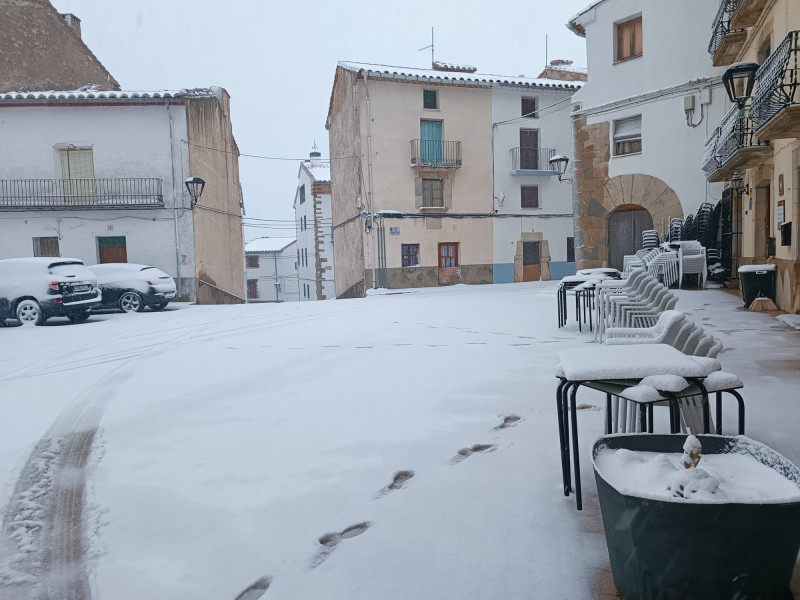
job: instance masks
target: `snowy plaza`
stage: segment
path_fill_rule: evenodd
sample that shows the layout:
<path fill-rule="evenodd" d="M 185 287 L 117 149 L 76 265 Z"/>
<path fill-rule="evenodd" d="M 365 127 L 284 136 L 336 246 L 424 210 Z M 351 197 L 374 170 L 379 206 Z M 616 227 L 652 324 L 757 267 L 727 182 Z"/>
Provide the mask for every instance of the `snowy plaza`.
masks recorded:
<path fill-rule="evenodd" d="M 158 313 L 94 315 L 81 327 L 53 318 L 46 327 L 10 327 L 0 330 L 1 431 L 0 456 L 4 526 L 20 520 L 18 544 L 0 548 L 0 598 L 23 598 L 44 577 L 52 588 L 86 585 L 94 597 L 111 600 L 235 598 L 260 579 L 269 599 L 437 598 L 571 599 L 615 597 L 589 456 L 592 439 L 603 431 L 604 397 L 599 392 L 581 391 L 579 416 L 584 510 L 562 494 L 555 403 L 557 351 L 596 341 L 571 318 L 564 329 L 557 326 L 555 281 L 520 284 L 409 290 L 347 301 L 219 306 L 175 304 Z M 722 367 L 742 377 L 747 411 L 747 435 L 800 463 L 800 443 L 796 434 L 799 332 L 772 316 L 744 311 L 738 297 L 720 290 L 682 290 L 677 307 L 723 342 Z M 74 490 L 65 517 L 82 530 L 82 553 L 57 545 L 47 558 L 37 546 L 36 507 L 57 501 L 58 485 Z M 57 458 L 78 439 L 89 439 L 69 469 Z M 724 433 L 736 433 L 735 410 L 727 410 Z M 666 409 L 656 408 L 656 429 L 666 428 Z"/>

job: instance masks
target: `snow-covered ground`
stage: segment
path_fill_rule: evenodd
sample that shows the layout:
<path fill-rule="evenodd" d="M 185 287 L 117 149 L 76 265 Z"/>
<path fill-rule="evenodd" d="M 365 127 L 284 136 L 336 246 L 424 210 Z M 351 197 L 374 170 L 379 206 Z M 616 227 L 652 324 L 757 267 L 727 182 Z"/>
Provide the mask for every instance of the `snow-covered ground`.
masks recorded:
<path fill-rule="evenodd" d="M 234 598 L 261 579 L 244 598 L 327 600 L 434 598 L 438 600 L 613 598 L 607 555 L 588 453 L 592 438 L 603 430 L 602 410 L 581 410 L 579 419 L 583 460 L 584 511 L 562 495 L 555 404 L 557 350 L 592 340 L 572 322 L 558 330 L 554 282 L 416 290 L 345 301 L 224 306 L 172 305 L 160 313 L 98 315 L 79 325 L 0 329 L 0 500 L 6 530 L 18 535 L 0 545 L 0 580 L 29 583 L 0 585 L 0 598 L 24 598 L 35 581 L 42 587 L 63 578 L 76 595 L 106 600 Z M 720 290 L 682 290 L 678 306 L 724 342 L 723 367 L 744 379 L 748 434 L 800 464 L 800 333 L 772 317 L 740 310 L 740 300 Z M 55 492 L 82 505 L 82 544 L 65 547 L 55 576 L 36 566 L 38 541 L 62 535 L 37 529 L 51 525 L 39 507 Z M 603 397 L 582 390 L 580 401 L 601 406 Z M 735 409 L 726 410 L 725 432 L 735 432 Z M 69 460 L 60 457 L 67 447 L 78 448 Z M 666 413 L 656 419 L 666 427 Z"/>

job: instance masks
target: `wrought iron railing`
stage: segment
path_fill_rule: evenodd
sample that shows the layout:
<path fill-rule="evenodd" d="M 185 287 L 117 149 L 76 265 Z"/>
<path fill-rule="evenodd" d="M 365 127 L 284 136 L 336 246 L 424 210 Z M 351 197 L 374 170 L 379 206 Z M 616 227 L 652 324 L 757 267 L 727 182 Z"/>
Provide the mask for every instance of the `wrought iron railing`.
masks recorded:
<path fill-rule="evenodd" d="M 549 148 L 535 148 L 517 147 L 510 149 L 512 166 L 512 170 L 531 170 L 548 171 L 553 170 L 548 161 L 555 155 L 555 149 Z"/>
<path fill-rule="evenodd" d="M 709 137 L 707 139 L 705 143 L 705 150 L 702 168 L 707 178 L 721 166 L 718 156 L 718 149 L 720 138 L 720 127 L 716 127 Z"/>
<path fill-rule="evenodd" d="M 28 179 L 0 180 L 0 208 L 113 208 L 123 206 L 134 207 L 163 206 L 162 180 L 155 178 L 108 178 L 104 179 Z"/>
<path fill-rule="evenodd" d="M 791 31 L 776 49 L 759 68 L 755 75 L 757 90 L 753 97 L 750 115 L 754 122 L 757 129 L 761 128 L 784 108 L 800 102 L 797 92 L 800 75 L 800 31 Z"/>
<path fill-rule="evenodd" d="M 712 26 L 712 37 L 708 47 L 708 51 L 713 57 L 717 53 L 725 36 L 731 33 L 731 20 L 738 7 L 742 0 L 721 0 L 718 11 Z"/>
<path fill-rule="evenodd" d="M 424 140 L 417 139 L 411 141 L 411 166 L 428 167 L 459 168 L 462 166 L 461 141 Z"/>
<path fill-rule="evenodd" d="M 746 104 L 741 108 L 736 105 L 732 106 L 720 125 L 720 138 L 717 153 L 720 162 L 724 164 L 739 149 L 762 145 L 766 145 L 766 142 L 762 143 L 755 136 L 755 125 L 750 115 L 750 106 Z"/>

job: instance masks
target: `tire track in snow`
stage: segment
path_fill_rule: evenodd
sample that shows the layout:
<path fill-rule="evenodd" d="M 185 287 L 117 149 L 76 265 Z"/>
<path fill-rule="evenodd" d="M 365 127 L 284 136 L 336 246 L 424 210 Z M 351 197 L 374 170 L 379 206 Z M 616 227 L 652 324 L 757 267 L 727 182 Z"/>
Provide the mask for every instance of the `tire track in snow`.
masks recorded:
<path fill-rule="evenodd" d="M 134 373 L 124 365 L 111 371 L 84 391 L 54 422 L 36 446 L 22 470 L 3 519 L 0 534 L 0 599 L 29 600 L 88 600 L 91 596 L 86 557 L 86 528 L 84 523 L 85 471 L 107 398 Z"/>

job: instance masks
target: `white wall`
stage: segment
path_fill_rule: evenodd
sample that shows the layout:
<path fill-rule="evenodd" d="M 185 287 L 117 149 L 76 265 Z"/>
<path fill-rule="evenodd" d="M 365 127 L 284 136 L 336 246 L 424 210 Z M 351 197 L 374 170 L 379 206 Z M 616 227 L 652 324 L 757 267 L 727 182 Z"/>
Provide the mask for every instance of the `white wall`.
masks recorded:
<path fill-rule="evenodd" d="M 259 268 L 245 268 L 246 280 L 258 279 L 258 298 L 248 298 L 248 302 L 272 302 L 297 301 L 301 299 L 298 290 L 298 272 L 296 266 L 296 256 L 297 246 L 295 242 L 284 249 L 276 252 L 262 252 L 256 253 L 259 257 Z M 280 285 L 281 289 L 280 293 L 276 294 L 276 280 Z M 253 255 L 251 251 L 246 255 Z"/>
<path fill-rule="evenodd" d="M 317 300 L 316 281 L 316 259 L 315 226 L 323 242 L 319 257 L 327 259 L 323 264 L 326 269 L 322 282 L 322 288 L 325 299 L 335 298 L 334 267 L 332 239 L 332 217 L 331 194 L 326 194 L 319 197 L 322 203 L 322 215 L 321 222 L 315 224 L 314 203 L 314 198 L 311 192 L 313 181 L 308 172 L 300 167 L 298 179 L 298 188 L 294 202 L 297 243 L 297 249 L 307 251 L 308 259 L 307 265 L 298 262 L 298 274 L 300 290 L 300 300 Z M 305 185 L 305 203 L 299 204 L 299 189 L 301 185 Z M 310 285 L 311 292 L 310 297 L 304 297 L 302 291 L 302 284 Z M 305 216 L 307 227 L 306 231 L 301 230 L 301 220 Z"/>
<path fill-rule="evenodd" d="M 165 208 L 9 211 L 0 206 L 0 258 L 33 255 L 33 237 L 59 236 L 61 255 L 83 259 L 89 265 L 97 262 L 97 236 L 126 236 L 128 261 L 156 265 L 174 277 L 178 275 L 176 255 L 180 255 L 180 271 L 183 278 L 194 278 L 192 218 L 190 210 L 177 210 L 180 244 L 176 253 L 174 216 L 177 196 L 178 207 L 188 207 L 188 196 L 182 183 L 188 172 L 188 151 L 180 140 L 186 139 L 185 109 L 179 105 L 170 107 L 173 123 L 173 144 L 171 153 L 169 118 L 165 105 L 139 106 L 68 106 L 0 107 L 0 179 L 62 179 L 59 147 L 70 143 L 80 147 L 92 146 L 95 178 L 149 177 L 161 179 Z M 175 162 L 175 176 L 173 181 L 172 158 Z"/>
<path fill-rule="evenodd" d="M 560 91 L 541 89 L 528 89 L 517 86 L 495 86 L 492 90 L 492 123 L 498 123 L 521 117 L 521 97 L 536 97 L 541 115 L 537 118 L 494 126 L 494 186 L 495 208 L 499 214 L 530 215 L 523 218 L 494 218 L 493 252 L 496 283 L 508 278 L 509 264 L 513 280 L 513 264 L 518 242 L 522 239 L 522 232 L 542 232 L 550 247 L 551 261 L 566 262 L 566 237 L 573 237 L 572 203 L 572 189 L 568 183 L 559 183 L 556 176 L 511 175 L 512 159 L 510 149 L 520 146 L 520 129 L 539 129 L 539 147 L 555 149 L 556 153 L 572 157 L 572 130 L 570 97 L 575 90 Z M 521 208 L 521 189 L 522 185 L 538 185 L 540 209 Z"/>

